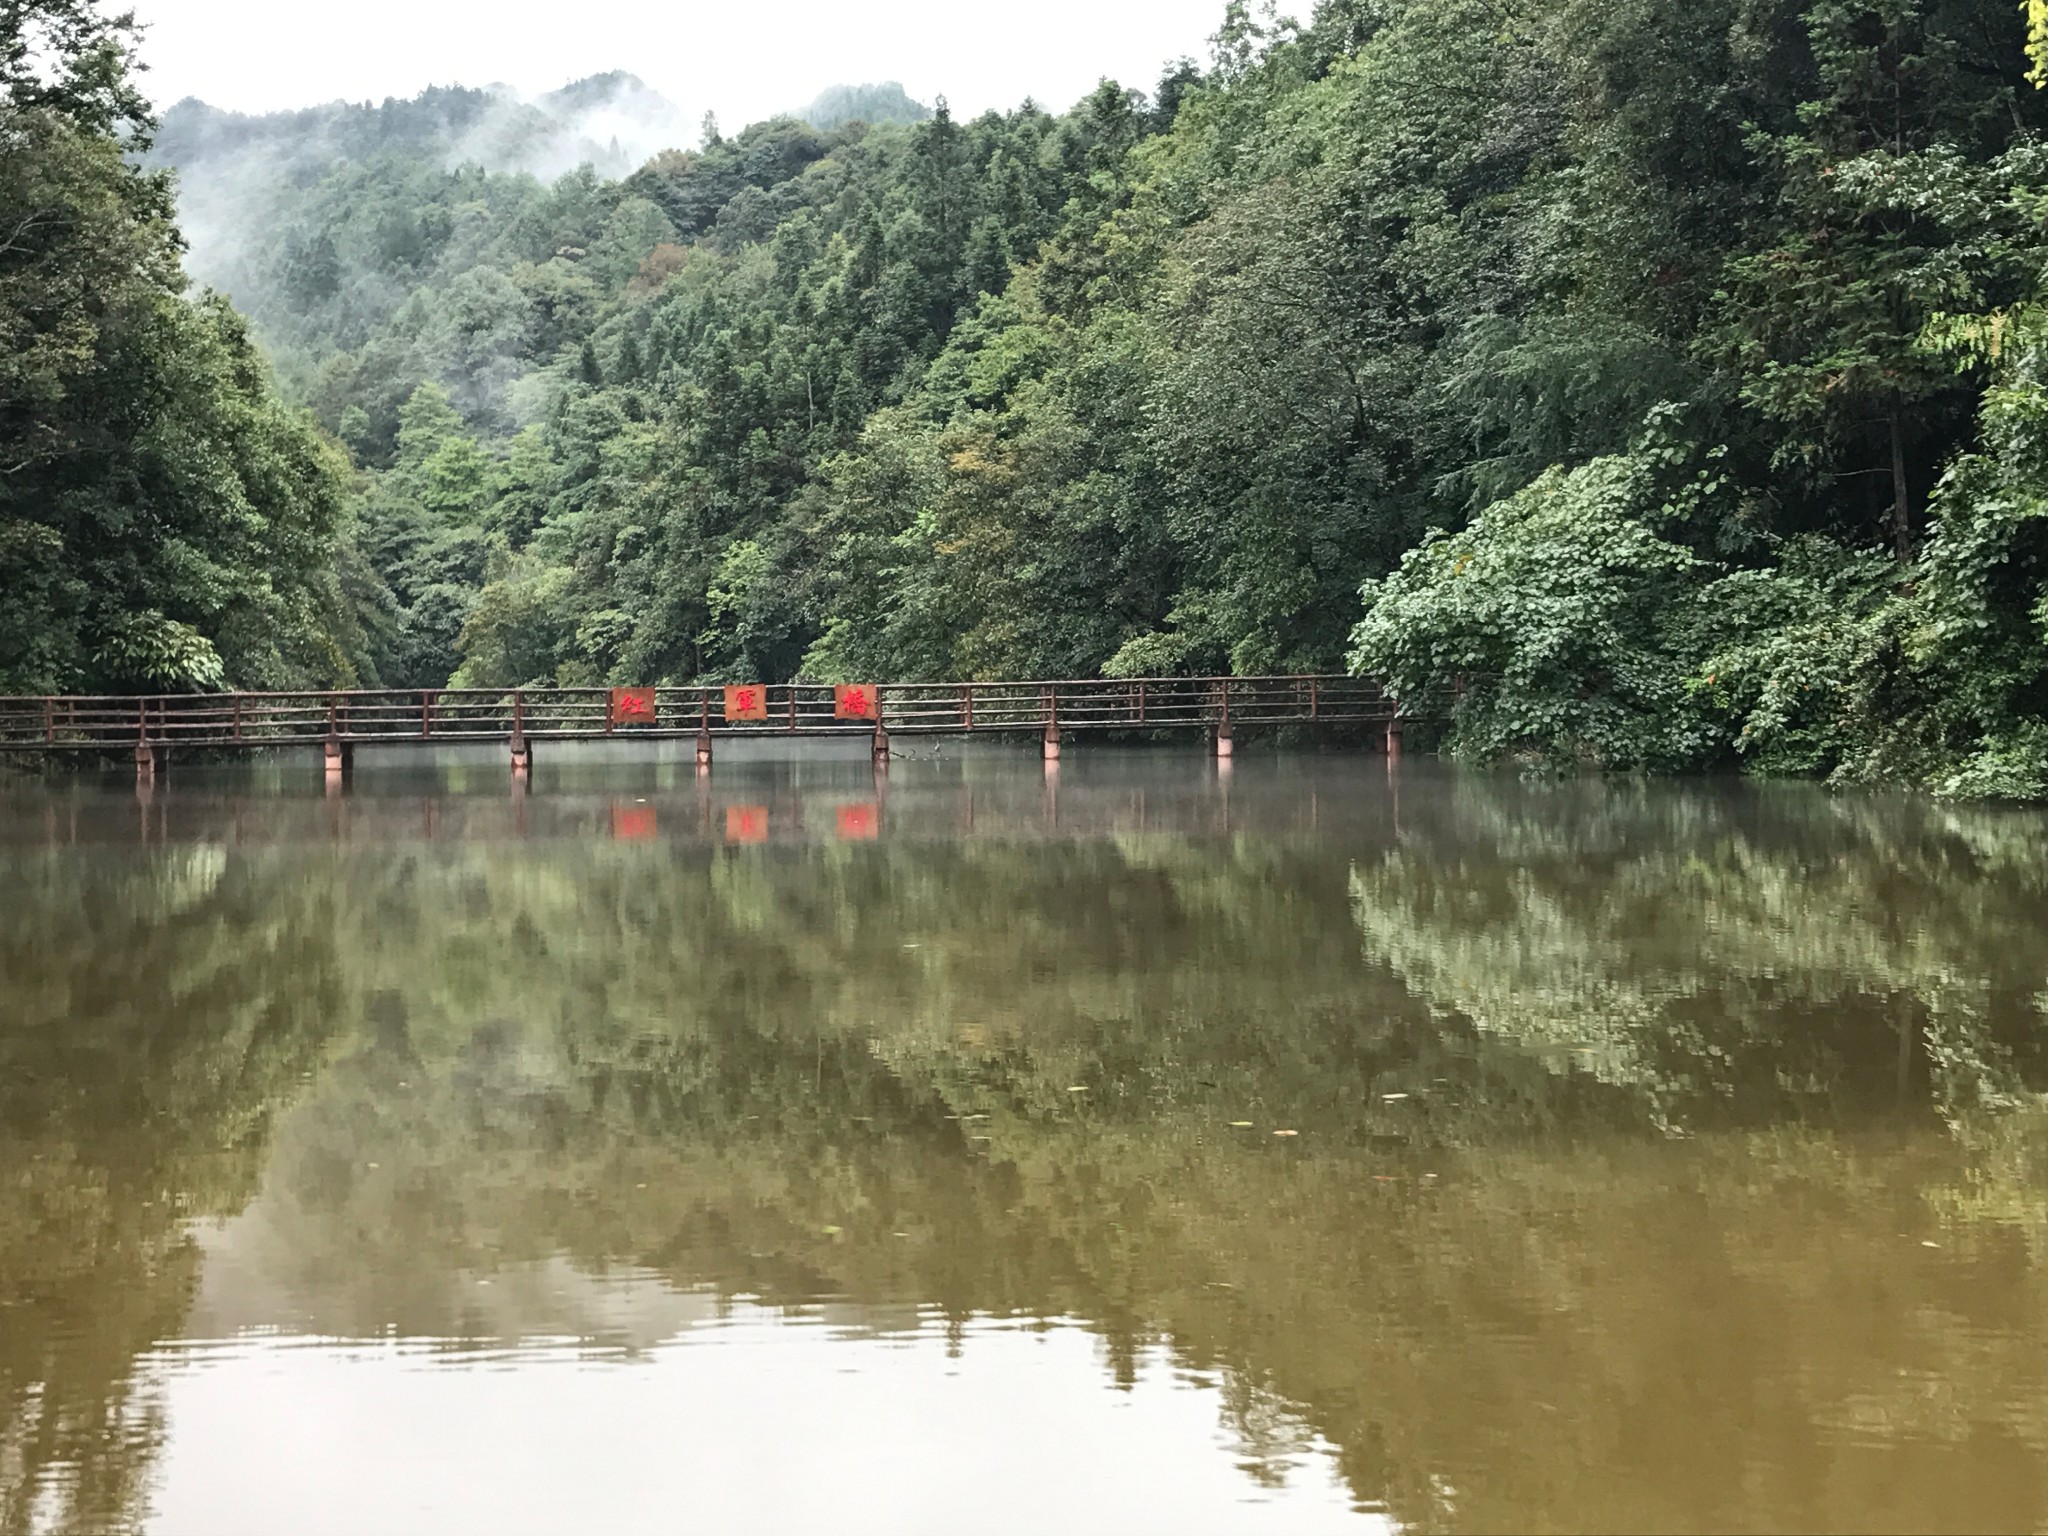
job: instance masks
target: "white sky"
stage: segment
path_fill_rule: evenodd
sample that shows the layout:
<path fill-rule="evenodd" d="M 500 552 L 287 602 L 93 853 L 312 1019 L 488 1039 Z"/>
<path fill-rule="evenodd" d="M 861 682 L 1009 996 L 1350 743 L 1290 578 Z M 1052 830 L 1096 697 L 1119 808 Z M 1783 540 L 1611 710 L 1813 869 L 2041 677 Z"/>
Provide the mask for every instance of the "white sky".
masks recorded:
<path fill-rule="evenodd" d="M 1027 6 L 977 5 L 968 0 L 374 0 L 318 5 L 299 0 L 129 0 L 150 28 L 144 47 L 146 89 L 163 106 L 189 95 L 232 110 L 261 112 L 331 101 L 411 96 L 430 84 L 509 84 L 529 96 L 591 74 L 620 68 L 637 75 L 694 118 L 712 109 L 727 129 L 805 104 L 827 85 L 899 79 L 917 100 L 946 94 L 957 116 L 1015 104 L 1029 94 L 1056 111 L 1072 105 L 1105 74 L 1149 92 L 1167 62 L 1185 54 L 1207 61 L 1207 38 L 1221 21 L 1224 0 L 1035 0 Z"/>

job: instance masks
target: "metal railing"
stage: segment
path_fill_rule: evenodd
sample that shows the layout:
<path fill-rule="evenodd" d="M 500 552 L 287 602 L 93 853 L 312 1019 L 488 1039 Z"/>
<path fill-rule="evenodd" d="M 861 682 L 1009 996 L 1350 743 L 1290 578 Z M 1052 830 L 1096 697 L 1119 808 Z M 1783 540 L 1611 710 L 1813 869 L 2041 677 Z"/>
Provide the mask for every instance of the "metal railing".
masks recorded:
<path fill-rule="evenodd" d="M 341 743 L 454 743 L 528 738 L 536 741 L 797 735 L 912 734 L 1138 732 L 1384 724 L 1416 715 L 1371 680 L 1338 675 L 882 684 L 874 688 L 879 719 L 840 719 L 834 685 L 764 684 L 765 719 L 727 719 L 723 685 L 656 687 L 651 712 L 630 721 L 619 720 L 614 689 L 572 688 L 305 691 L 161 696 L 0 697 L 0 752 L 55 752 L 153 747 L 231 750 Z"/>

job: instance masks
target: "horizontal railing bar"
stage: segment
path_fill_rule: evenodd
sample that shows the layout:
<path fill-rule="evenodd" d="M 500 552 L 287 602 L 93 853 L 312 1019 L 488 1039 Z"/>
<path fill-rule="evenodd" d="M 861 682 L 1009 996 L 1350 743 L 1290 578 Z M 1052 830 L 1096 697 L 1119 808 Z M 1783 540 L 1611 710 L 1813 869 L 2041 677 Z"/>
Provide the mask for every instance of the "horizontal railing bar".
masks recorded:
<path fill-rule="evenodd" d="M 658 685 L 650 719 L 622 722 L 613 719 L 614 690 L 596 685 L 531 688 L 276 690 L 235 694 L 14 696 L 0 699 L 0 752 L 119 750 L 139 743 L 183 749 L 248 749 L 310 745 L 329 740 L 368 745 L 463 744 L 529 737 L 536 740 L 671 740 L 709 732 L 724 739 L 800 736 L 856 737 L 873 731 L 918 734 L 1017 734 L 1043 731 L 1131 733 L 1238 728 L 1388 725 L 1418 715 L 1449 716 L 1457 704 L 1449 694 L 1400 702 L 1374 680 L 1319 674 L 1239 677 L 953 681 L 875 684 L 880 720 L 841 720 L 835 685 L 809 682 L 758 684 L 766 703 L 765 719 L 726 721 L 724 684 Z"/>

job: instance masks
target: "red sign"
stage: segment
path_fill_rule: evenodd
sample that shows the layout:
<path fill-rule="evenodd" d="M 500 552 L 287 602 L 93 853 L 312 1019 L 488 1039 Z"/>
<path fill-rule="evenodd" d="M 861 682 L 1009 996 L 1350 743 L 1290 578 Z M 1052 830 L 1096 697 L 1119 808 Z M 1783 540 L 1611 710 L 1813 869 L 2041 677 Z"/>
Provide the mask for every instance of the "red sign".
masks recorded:
<path fill-rule="evenodd" d="M 657 825 L 656 810 L 650 806 L 616 806 L 611 807 L 612 835 L 615 841 L 650 841 L 656 837 Z"/>
<path fill-rule="evenodd" d="M 863 841 L 876 840 L 879 836 L 879 804 L 869 803 L 841 806 L 837 813 L 837 835 L 841 841 Z"/>
<path fill-rule="evenodd" d="M 766 843 L 768 837 L 768 811 L 766 807 L 754 806 L 729 806 L 726 811 L 726 839 L 727 843 L 748 844 Z"/>
<path fill-rule="evenodd" d="M 727 722 L 764 721 L 768 718 L 767 689 L 761 685 L 727 686 L 724 691 L 724 714 Z"/>
<path fill-rule="evenodd" d="M 611 690 L 610 720 L 613 725 L 636 724 L 654 724 L 656 720 L 656 689 L 648 688 L 615 688 Z"/>
<path fill-rule="evenodd" d="M 872 720 L 877 718 L 880 703 L 878 691 L 873 685 L 848 684 L 836 686 L 835 695 L 835 716 L 842 720 Z"/>

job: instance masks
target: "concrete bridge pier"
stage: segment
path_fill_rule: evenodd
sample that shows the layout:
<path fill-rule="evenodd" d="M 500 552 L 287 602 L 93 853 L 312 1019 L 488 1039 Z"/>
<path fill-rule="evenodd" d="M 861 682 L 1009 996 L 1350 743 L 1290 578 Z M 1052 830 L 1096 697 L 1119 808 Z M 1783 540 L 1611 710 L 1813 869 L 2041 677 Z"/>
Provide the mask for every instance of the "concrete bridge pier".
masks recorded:
<path fill-rule="evenodd" d="M 324 743 L 324 765 L 327 776 L 334 779 L 352 776 L 354 763 L 353 756 L 353 743 L 331 736 Z"/>
<path fill-rule="evenodd" d="M 153 783 L 158 774 L 168 768 L 168 748 L 145 738 L 139 741 L 135 748 L 134 757 L 139 784 Z"/>
<path fill-rule="evenodd" d="M 1062 731 L 1056 722 L 1051 722 L 1045 727 L 1042 746 L 1043 759 L 1049 763 L 1057 763 L 1062 757 Z"/>
<path fill-rule="evenodd" d="M 1400 761 L 1402 754 L 1404 722 L 1397 717 L 1388 721 L 1385 730 L 1385 747 L 1386 755 L 1390 763 Z"/>
<path fill-rule="evenodd" d="M 700 772 L 705 772 L 710 769 L 713 759 L 713 746 L 709 730 L 701 730 L 696 740 L 695 761 Z"/>
<path fill-rule="evenodd" d="M 1230 761 L 1234 755 L 1234 740 L 1231 724 L 1227 715 L 1218 723 L 1215 740 L 1215 754 L 1219 761 Z"/>

